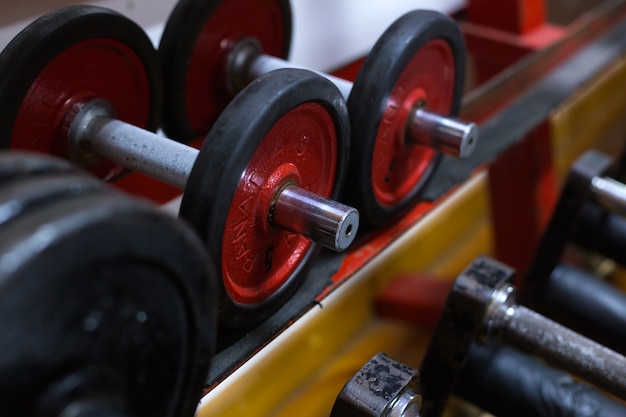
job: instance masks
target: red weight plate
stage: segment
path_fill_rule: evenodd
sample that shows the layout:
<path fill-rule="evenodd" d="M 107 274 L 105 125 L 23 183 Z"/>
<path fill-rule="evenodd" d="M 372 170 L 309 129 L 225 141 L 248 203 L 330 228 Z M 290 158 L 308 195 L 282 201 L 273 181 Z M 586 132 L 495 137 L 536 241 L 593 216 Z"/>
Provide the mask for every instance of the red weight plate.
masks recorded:
<path fill-rule="evenodd" d="M 286 183 L 290 182 L 324 197 L 330 197 L 334 187 L 337 158 L 337 139 L 332 118 L 323 106 L 311 102 L 295 108 L 281 118 L 268 133 L 257 149 L 245 170 L 233 199 L 227 219 L 223 241 L 222 267 L 226 291 L 234 302 L 245 305 L 262 303 L 267 300 L 292 277 L 313 243 L 306 238 L 274 227 L 269 224 L 269 203 Z"/>
<path fill-rule="evenodd" d="M 41 152 L 67 157 L 67 134 L 73 114 L 73 107 L 77 104 L 97 98 L 104 99 L 113 104 L 120 119 L 137 126 L 147 126 L 149 116 L 151 95 L 143 64 L 130 48 L 118 41 L 100 38 L 84 41 L 67 49 L 61 53 L 43 69 L 25 96 L 14 124 L 11 148 Z M 122 168 L 105 161 L 101 161 L 89 169 L 103 180 L 108 180 L 121 173 Z"/>
<path fill-rule="evenodd" d="M 267 1 L 245 0 L 205 1 L 183 1 L 178 3 L 167 24 L 159 49 L 161 56 L 166 85 L 166 96 L 164 129 L 170 136 L 187 141 L 205 135 L 233 96 L 227 89 L 225 69 L 228 54 L 235 43 L 246 38 L 253 38 L 259 41 L 265 53 L 276 56 L 287 57 L 291 38 L 291 13 L 288 1 L 280 0 Z"/>
<path fill-rule="evenodd" d="M 452 104 L 455 80 L 454 55 L 448 43 L 440 38 L 426 44 L 415 54 L 398 79 L 388 100 L 376 139 L 371 172 L 374 195 L 380 205 L 391 206 L 399 204 L 405 200 L 426 175 L 437 153 L 429 147 L 406 143 L 405 136 L 409 115 L 417 103 L 422 100 L 426 103 L 426 108 L 434 113 L 447 114 Z"/>
<path fill-rule="evenodd" d="M 346 106 L 339 91 L 327 80 L 309 71 L 293 69 L 285 69 L 272 72 L 252 82 L 226 108 L 204 142 L 187 183 L 181 207 L 181 217 L 190 222 L 204 239 L 212 259 L 221 265 L 222 294 L 220 308 L 221 324 L 228 328 L 247 327 L 258 323 L 268 317 L 289 300 L 304 278 L 307 266 L 316 254 L 316 246 L 304 237 L 276 228 L 269 219 L 271 203 L 284 185 L 292 183 L 324 197 L 336 199 L 344 182 L 349 145 L 349 126 Z"/>
<path fill-rule="evenodd" d="M 381 37 L 368 55 L 356 79 L 348 101 L 348 105 L 353 135 L 348 182 L 354 186 L 346 191 L 348 202 L 359 208 L 363 222 L 376 226 L 389 225 L 418 201 L 441 156 L 428 147 L 405 144 L 405 134 L 410 110 L 422 100 L 426 103 L 426 109 L 445 115 L 457 115 L 463 90 L 465 67 L 465 50 L 463 38 L 457 25 L 451 18 L 436 12 L 419 10 L 408 13 L 393 23 Z"/>
<path fill-rule="evenodd" d="M 1 127 L 4 145 L 13 149 L 37 151 L 67 157 L 67 132 L 78 103 L 97 98 L 108 100 L 115 108 L 119 119 L 143 128 L 154 129 L 158 126 L 161 96 L 159 68 L 155 51 L 142 29 L 126 18 L 109 10 L 91 6 L 73 6 L 50 13 L 35 21 L 17 36 L 0 55 L 0 73 L 4 77 L 0 83 L 0 110 L 9 121 Z M 102 179 L 108 180 L 120 173 L 122 168 L 106 162 L 100 162 L 91 167 L 92 172 Z"/>

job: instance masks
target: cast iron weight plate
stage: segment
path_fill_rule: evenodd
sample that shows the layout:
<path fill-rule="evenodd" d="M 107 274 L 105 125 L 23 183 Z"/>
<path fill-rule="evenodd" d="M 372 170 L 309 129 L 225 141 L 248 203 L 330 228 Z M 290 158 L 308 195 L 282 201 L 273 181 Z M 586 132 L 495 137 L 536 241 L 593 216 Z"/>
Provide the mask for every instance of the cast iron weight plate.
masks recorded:
<path fill-rule="evenodd" d="M 0 155 L 0 186 L 18 179 L 23 179 L 28 177 L 43 176 L 53 173 L 74 173 L 78 170 L 73 164 L 59 159 L 42 155 L 36 158 L 32 158 L 14 157 L 20 153 L 10 154 L 3 151 Z"/>
<path fill-rule="evenodd" d="M 266 53 L 285 58 L 289 55 L 291 39 L 291 10 L 288 0 L 270 0 L 266 1 L 250 0 L 210 0 L 206 1 L 180 0 L 169 18 L 159 46 L 159 53 L 165 81 L 165 100 L 163 128 L 167 135 L 186 141 L 206 135 L 217 118 L 233 97 L 226 87 L 225 59 L 230 49 L 241 39 L 251 37 L 258 40 Z"/>
<path fill-rule="evenodd" d="M 17 217 L 32 210 L 36 210 L 48 203 L 75 196 L 101 192 L 102 188 L 100 181 L 87 177 L 81 169 L 66 161 L 46 155 L 39 155 L 35 157 L 27 157 L 19 153 L 6 153 L 0 153 L 0 214 L 0 227 L 9 224 Z"/>
<path fill-rule="evenodd" d="M 408 13 L 399 19 L 386 30 L 368 55 L 354 83 L 348 102 L 352 131 L 352 148 L 347 182 L 353 186 L 346 189 L 348 202 L 359 208 L 363 219 L 369 223 L 381 226 L 391 223 L 418 201 L 427 182 L 439 163 L 440 155 L 428 147 L 416 145 L 406 146 L 403 139 L 406 127 L 407 114 L 413 107 L 416 101 L 423 100 L 428 110 L 439 114 L 456 116 L 459 110 L 463 91 L 465 72 L 465 50 L 463 37 L 457 25 L 451 18 L 436 12 L 419 10 Z"/>
<path fill-rule="evenodd" d="M 7 416 L 57 415 L 70 403 L 113 409 L 115 415 L 192 416 L 200 396 L 213 348 L 215 327 L 215 273 L 196 235 L 176 220 L 148 206 L 106 189 L 103 184 L 83 174 L 68 173 L 66 163 L 60 162 L 56 173 L 52 161 L 35 156 L 12 153 L 0 156 L 0 167 L 5 179 L 0 184 L 0 196 L 6 199 L 19 183 L 29 201 L 51 181 L 40 172 L 47 169 L 50 176 L 72 180 L 74 193 L 61 193 L 60 181 L 55 187 L 60 191 L 54 199 L 51 192 L 39 205 L 32 204 L 0 225 L 0 413 Z M 22 204 L 20 194 L 12 194 L 13 204 Z M 36 175 L 29 175 L 23 167 L 32 167 Z M 7 173 L 6 166 L 14 166 L 12 178 Z M 2 200 L 3 213 L 10 202 Z"/>
<path fill-rule="evenodd" d="M 304 270 L 316 253 L 316 246 L 307 238 L 275 228 L 268 222 L 269 208 L 277 185 L 292 182 L 323 197 L 336 198 L 344 181 L 349 149 L 349 127 L 345 102 L 336 87 L 326 79 L 306 70 L 286 69 L 272 72 L 254 81 L 239 94 L 224 111 L 211 130 L 205 141 L 188 180 L 180 211 L 181 216 L 191 223 L 204 240 L 213 262 L 221 266 L 220 273 L 222 288 L 220 303 L 220 323 L 230 328 L 251 326 L 265 319 L 285 303 L 304 277 Z"/>
<path fill-rule="evenodd" d="M 112 103 L 120 120 L 153 131 L 159 127 L 162 104 L 162 80 L 156 52 L 143 30 L 132 21 L 113 11 L 94 6 L 79 5 L 59 9 L 36 20 L 16 36 L 0 54 L 0 147 L 39 152 L 67 157 L 67 132 L 75 104 L 97 98 L 105 99 Z M 102 179 L 110 179 L 122 173 L 122 168 L 106 162 L 98 162 L 90 170 Z"/>
<path fill-rule="evenodd" d="M 387 30 L 369 55 L 362 71 L 355 83 L 349 101 L 353 133 L 349 172 L 349 183 L 354 185 L 347 192 L 347 200 L 359 209 L 365 222 L 375 226 L 389 225 L 420 199 L 422 191 L 438 163 L 440 155 L 428 147 L 416 145 L 407 146 L 404 139 L 407 126 L 407 117 L 417 102 L 424 103 L 426 110 L 445 115 L 456 115 L 459 108 L 464 79 L 465 52 L 463 38 L 457 26 L 450 18 L 434 12 L 416 11 L 402 17 Z M 166 33 L 171 33 L 161 44 L 160 51 L 165 71 L 176 71 L 177 77 L 167 77 L 169 96 L 167 103 L 182 103 L 166 113 L 171 114 L 187 110 L 189 119 L 198 119 L 197 126 L 210 127 L 209 117 L 198 117 L 199 113 L 213 111 L 214 107 L 221 108 L 225 98 L 212 92 L 218 91 L 222 94 L 227 91 L 225 69 L 229 53 L 237 40 L 257 37 L 254 31 L 245 29 L 247 22 L 254 21 L 259 12 L 250 7 L 238 7 L 246 1 L 229 0 L 201 2 L 180 1 L 167 25 Z M 288 2 L 280 2 L 284 22 L 291 18 Z M 258 38 L 266 55 L 278 55 L 263 40 Z M 174 33 L 181 36 L 176 54 L 171 53 Z M 271 29 L 271 23 L 266 23 L 264 35 Z M 187 134 L 181 130 L 170 133 L 174 135 Z M 229 18 L 238 23 L 224 23 Z"/>
<path fill-rule="evenodd" d="M 90 181 L 82 176 L 77 176 L 77 168 L 66 162 L 50 157 L 30 158 L 14 157 L 10 155 L 0 154 L 0 228 L 4 225 L 8 224 L 20 215 L 45 204 L 50 200 L 56 200 L 77 193 L 88 193 L 92 190 L 101 188 L 97 180 Z"/>

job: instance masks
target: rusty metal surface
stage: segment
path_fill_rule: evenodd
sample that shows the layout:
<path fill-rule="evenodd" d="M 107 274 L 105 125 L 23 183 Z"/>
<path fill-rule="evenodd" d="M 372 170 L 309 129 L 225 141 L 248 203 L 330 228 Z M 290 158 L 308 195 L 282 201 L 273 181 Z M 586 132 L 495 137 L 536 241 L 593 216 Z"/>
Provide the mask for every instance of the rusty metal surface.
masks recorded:
<path fill-rule="evenodd" d="M 602 389 L 626 400 L 626 358 L 619 354 L 546 318 L 539 314 L 522 306 L 516 306 L 510 317 L 499 321 L 504 325 L 501 329 L 501 340 L 530 354 L 537 356 L 558 367 L 582 378 Z"/>
<path fill-rule="evenodd" d="M 419 388 L 419 375 L 417 371 L 396 361 L 383 353 L 379 353 L 360 369 L 358 373 L 346 384 L 340 393 L 333 407 L 330 417 L 375 417 L 394 416 L 394 406 L 400 399 L 417 395 Z M 396 415 L 409 417 L 409 413 Z M 414 411 L 419 405 L 414 402 Z"/>

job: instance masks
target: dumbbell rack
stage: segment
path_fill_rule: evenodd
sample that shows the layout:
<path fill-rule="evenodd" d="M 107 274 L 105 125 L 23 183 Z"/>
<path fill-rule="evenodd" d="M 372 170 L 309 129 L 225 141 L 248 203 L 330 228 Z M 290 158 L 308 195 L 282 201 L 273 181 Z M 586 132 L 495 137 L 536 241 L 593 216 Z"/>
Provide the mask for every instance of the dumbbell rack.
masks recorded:
<path fill-rule="evenodd" d="M 317 303 L 291 311 L 286 308 L 281 319 L 245 336 L 254 340 L 236 341 L 217 356 L 210 379 L 210 390 L 200 408 L 200 416 L 235 415 L 324 416 L 342 385 L 374 352 L 381 350 L 409 357 L 408 363 L 419 364 L 419 349 L 427 339 L 413 329 L 381 320 L 372 313 L 372 301 L 379 288 L 401 271 L 419 271 L 446 277 L 453 277 L 478 254 L 495 254 L 514 266 L 523 266 L 534 245 L 519 243 L 535 241 L 558 193 L 558 185 L 568 166 L 582 150 L 593 146 L 616 155 L 620 152 L 614 137 L 626 138 L 626 127 L 619 115 L 626 114 L 626 95 L 622 93 L 626 84 L 626 44 L 615 41 L 626 38 L 624 19 L 626 7 L 615 2 L 605 2 L 589 14 L 561 28 L 565 35 L 552 37 L 533 54 L 469 93 L 465 101 L 464 118 L 481 122 L 481 140 L 490 143 L 453 172 L 436 176 L 427 194 L 436 202 L 421 203 L 396 224 L 384 230 L 372 232 L 346 255 L 325 255 L 313 268 L 300 294 L 315 295 Z M 145 191 L 150 181 L 140 175 L 131 175 L 116 185 L 135 193 L 139 189 L 159 203 L 170 201 L 179 192 L 156 184 Z M 490 52 L 470 43 L 470 52 L 476 59 Z M 513 228 L 508 220 L 514 208 L 518 225 Z M 602 109 L 602 120 L 595 121 L 593 107 Z M 353 67 L 349 66 L 338 72 L 348 77 Z M 484 28 L 483 33 L 497 38 L 498 34 Z"/>

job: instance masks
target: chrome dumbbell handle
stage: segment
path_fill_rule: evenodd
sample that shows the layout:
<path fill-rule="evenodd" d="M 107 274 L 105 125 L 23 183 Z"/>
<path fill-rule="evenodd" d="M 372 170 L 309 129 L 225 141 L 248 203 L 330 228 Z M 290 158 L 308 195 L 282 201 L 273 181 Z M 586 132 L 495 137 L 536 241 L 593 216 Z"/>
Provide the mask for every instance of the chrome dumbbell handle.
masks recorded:
<path fill-rule="evenodd" d="M 626 215 L 626 185 L 609 177 L 593 177 L 591 180 L 590 187 L 595 198 L 601 206 L 622 215 Z"/>

